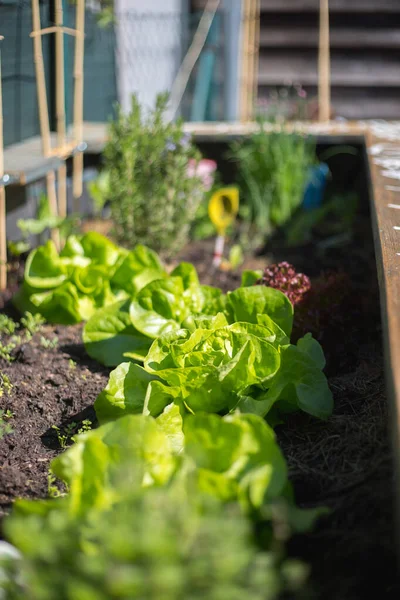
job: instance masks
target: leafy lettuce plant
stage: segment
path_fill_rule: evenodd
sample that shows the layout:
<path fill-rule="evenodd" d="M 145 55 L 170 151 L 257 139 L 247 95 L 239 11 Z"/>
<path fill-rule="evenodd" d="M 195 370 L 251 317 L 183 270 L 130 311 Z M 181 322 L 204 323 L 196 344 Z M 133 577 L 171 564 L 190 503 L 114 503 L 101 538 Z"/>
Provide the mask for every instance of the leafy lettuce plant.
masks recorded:
<path fill-rule="evenodd" d="M 285 591 L 293 591 L 303 587 L 308 573 L 306 565 L 285 557 L 282 540 L 276 539 L 264 548 L 257 547 L 250 522 L 234 504 L 224 504 L 203 494 L 186 479 L 177 479 L 168 487 L 141 487 L 129 477 L 129 488 L 121 480 L 114 490 L 114 502 L 105 509 L 95 508 L 78 514 L 69 510 L 70 499 L 66 497 L 54 500 L 19 503 L 6 523 L 6 534 L 19 551 L 18 560 L 9 561 L 2 578 L 9 600 L 25 597 L 29 600 L 61 600 L 92 599 L 100 600 L 140 598 L 144 600 L 213 600 L 225 598 L 233 600 L 276 600 Z M 132 458 L 130 474 L 141 468 Z"/>
<path fill-rule="evenodd" d="M 117 246 L 105 237 L 95 232 L 90 232 L 83 235 L 73 235 L 68 238 L 63 249 L 58 253 L 53 242 L 49 241 L 31 252 L 28 257 L 25 268 L 23 284 L 14 297 L 14 303 L 21 312 L 29 311 L 34 314 L 39 313 L 50 322 L 64 324 L 72 324 L 90 318 L 98 308 L 110 305 L 131 296 L 152 280 L 168 276 L 158 257 L 152 250 L 140 245 L 129 251 Z"/>
<path fill-rule="evenodd" d="M 143 277 L 139 283 L 147 283 L 141 289 L 131 287 L 129 298 L 113 304 L 97 311 L 84 326 L 83 339 L 88 355 L 108 366 L 115 366 L 128 358 L 134 360 L 143 362 L 153 340 L 164 333 L 178 331 L 184 323 L 189 322 L 193 316 L 215 314 L 223 308 L 224 298 L 220 290 L 209 286 L 200 285 L 194 266 L 188 263 L 181 263 L 168 275 L 154 273 L 155 277 L 148 284 Z M 121 284 L 128 278 L 122 267 L 120 271 Z"/>
<path fill-rule="evenodd" d="M 289 342 L 293 319 L 293 306 L 284 294 L 272 288 L 254 286 L 241 288 L 226 295 L 223 310 L 216 315 L 188 316 L 182 327 L 178 324 L 154 340 L 142 365 L 123 363 L 111 373 L 109 383 L 96 400 L 95 407 L 100 422 L 106 422 L 122 415 L 141 412 L 145 409 L 155 417 L 172 402 L 186 412 L 194 414 L 201 412 L 225 414 L 238 410 L 269 418 L 274 422 L 278 414 L 300 409 L 318 418 L 328 418 L 334 405 L 324 372 L 325 361 L 321 345 L 309 334 L 298 340 L 296 346 Z"/>

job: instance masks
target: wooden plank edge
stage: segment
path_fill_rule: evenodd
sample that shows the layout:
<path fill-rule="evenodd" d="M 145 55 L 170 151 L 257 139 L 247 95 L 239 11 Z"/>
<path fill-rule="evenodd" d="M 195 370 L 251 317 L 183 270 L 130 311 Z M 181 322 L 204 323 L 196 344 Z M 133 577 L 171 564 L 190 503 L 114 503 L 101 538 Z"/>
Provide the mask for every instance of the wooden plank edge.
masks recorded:
<path fill-rule="evenodd" d="M 374 163 L 373 158 L 367 151 L 371 145 L 372 137 L 367 134 L 365 149 L 366 174 L 368 179 L 369 195 L 371 210 L 371 222 L 373 234 L 380 296 L 380 307 L 382 319 L 382 326 L 385 376 L 387 399 L 389 411 L 389 422 L 394 463 L 394 470 L 395 520 L 398 557 L 398 563 L 400 568 L 400 312 L 395 312 L 396 305 L 392 303 L 392 298 L 400 295 L 400 267 L 396 275 L 388 263 L 385 242 L 387 234 L 387 225 L 382 215 L 383 203 L 388 199 L 389 195 L 384 193 L 379 184 L 379 167 Z M 382 192 L 385 199 L 378 197 Z M 399 236 L 399 250 L 400 248 L 400 234 Z"/>

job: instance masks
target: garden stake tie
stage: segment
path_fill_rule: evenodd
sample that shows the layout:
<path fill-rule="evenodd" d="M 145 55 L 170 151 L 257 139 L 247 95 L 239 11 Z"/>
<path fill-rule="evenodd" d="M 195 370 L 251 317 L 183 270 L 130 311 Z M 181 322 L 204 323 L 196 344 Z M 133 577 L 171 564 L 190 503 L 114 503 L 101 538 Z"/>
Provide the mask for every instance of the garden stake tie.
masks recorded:
<path fill-rule="evenodd" d="M 227 227 L 233 222 L 238 212 L 239 200 L 239 193 L 237 188 L 230 187 L 228 188 L 222 188 L 214 193 L 210 200 L 208 210 L 210 219 L 217 231 L 217 235 L 212 264 L 214 268 L 218 268 L 221 263 L 225 241 L 225 235 Z"/>

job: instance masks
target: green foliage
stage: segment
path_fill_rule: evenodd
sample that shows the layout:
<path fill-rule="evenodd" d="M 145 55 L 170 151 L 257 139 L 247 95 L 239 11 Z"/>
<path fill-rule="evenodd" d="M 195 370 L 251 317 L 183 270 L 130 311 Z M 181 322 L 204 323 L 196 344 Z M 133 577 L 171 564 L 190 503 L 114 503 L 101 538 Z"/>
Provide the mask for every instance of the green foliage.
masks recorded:
<path fill-rule="evenodd" d="M 39 315 L 34 315 L 27 310 L 20 319 L 20 323 L 16 322 L 11 318 L 5 315 L 0 315 L 0 336 L 6 336 L 6 340 L 0 340 L 0 358 L 10 363 L 13 359 L 13 351 L 21 344 L 30 341 L 34 333 L 39 332 L 44 322 L 43 318 Z M 15 334 L 18 330 L 21 334 Z"/>
<path fill-rule="evenodd" d="M 326 246 L 335 239 L 339 238 L 340 234 L 351 234 L 352 226 L 356 215 L 359 200 L 356 194 L 350 193 L 348 194 L 334 195 L 331 199 L 324 203 L 319 207 L 308 211 L 300 210 L 296 217 L 288 226 L 286 230 L 286 239 L 289 246 L 295 246 L 304 243 L 310 242 L 315 232 L 324 239 L 322 246 Z"/>
<path fill-rule="evenodd" d="M 0 398 L 5 394 L 9 395 L 13 388 L 13 385 L 8 375 L 7 374 L 0 371 Z M 14 415 L 8 410 L 3 413 L 3 417 L 11 418 Z"/>
<path fill-rule="evenodd" d="M 13 335 L 7 342 L 0 341 L 0 358 L 8 362 L 12 362 L 13 358 L 12 353 L 15 348 L 20 344 L 21 344 L 22 340 L 21 336 L 17 336 Z"/>
<path fill-rule="evenodd" d="M 35 235 L 41 235 L 47 230 L 59 229 L 62 236 L 64 237 L 72 234 L 76 227 L 77 218 L 74 214 L 67 217 L 59 217 L 52 214 L 48 198 L 45 194 L 41 194 L 39 198 L 36 219 L 19 219 L 16 224 L 24 236 Z"/>
<path fill-rule="evenodd" d="M 168 99 L 168 94 L 160 94 L 157 99 L 155 108 L 148 116 L 144 116 L 137 98 L 133 95 L 131 111 L 127 116 L 120 111 L 115 121 L 110 124 L 109 139 L 105 149 L 105 167 L 109 177 L 109 198 L 112 216 L 119 241 L 130 246 L 137 243 L 148 245 L 158 251 L 172 255 L 187 241 L 190 225 L 194 219 L 205 190 L 200 178 L 190 172 L 190 161 L 197 163 L 200 159 L 200 155 L 189 140 L 184 136 L 181 122 L 167 122 L 165 116 Z"/>
<path fill-rule="evenodd" d="M 49 349 L 53 349 L 57 347 L 58 343 L 58 338 L 59 337 L 55 336 L 51 339 L 41 336 L 40 339 L 40 345 L 44 348 Z"/>
<path fill-rule="evenodd" d="M 160 331 L 144 360 L 144 368 L 124 362 L 111 374 L 109 384 L 96 400 L 95 407 L 100 422 L 105 422 L 126 414 L 141 413 L 145 407 L 155 417 L 170 403 L 174 403 L 192 412 L 204 411 L 212 413 L 230 412 L 236 408 L 266 417 L 275 405 L 286 411 L 301 409 L 316 417 L 325 418 L 332 412 L 332 396 L 323 373 L 324 364 L 323 353 L 317 341 L 309 335 L 301 338 L 296 346 L 289 343 L 293 317 L 293 306 L 284 294 L 277 290 L 260 286 L 238 288 L 227 296 L 225 312 L 218 313 L 215 317 L 202 314 L 185 319 L 184 330 L 174 320 L 165 332 Z M 151 325 L 160 321 L 153 315 Z M 123 354 L 129 358 L 129 350 Z"/>
<path fill-rule="evenodd" d="M 14 303 L 21 312 L 26 311 L 42 315 L 47 321 L 64 324 L 72 324 L 89 318 L 98 308 L 112 304 L 138 290 L 151 280 L 166 275 L 156 254 L 149 249 L 138 245 L 130 252 L 117 246 L 105 237 L 95 232 L 77 236 L 73 235 L 68 238 L 63 249 L 59 254 L 51 240 L 31 252 L 26 261 L 23 284 L 13 299 Z"/>
<path fill-rule="evenodd" d="M 301 563 L 284 559 L 278 542 L 275 550 L 261 550 L 255 545 L 250 524 L 233 505 L 226 506 L 206 499 L 193 489 L 188 490 L 178 484 L 168 488 L 139 490 L 134 483 L 124 498 L 107 509 L 77 516 L 67 512 L 67 498 L 57 499 L 30 512 L 27 505 L 20 507 L 6 525 L 8 535 L 22 553 L 22 559 L 9 563 L 8 600 L 24 597 L 28 600 L 129 600 L 136 598 L 145 600 L 275 600 L 286 590 L 297 591 L 304 583 L 308 574 L 307 568 Z M 18 578 L 12 578 L 13 570 L 18 572 Z"/>
<path fill-rule="evenodd" d="M 169 276 L 165 273 L 148 283 L 135 295 L 136 287 L 132 289 L 133 297 L 97 311 L 84 327 L 83 338 L 88 355 L 108 366 L 115 366 L 127 359 L 143 361 L 154 338 L 164 332 L 179 330 L 183 323 L 189 322 L 193 315 L 217 313 L 223 305 L 223 296 L 219 289 L 200 285 L 195 268 L 187 263 L 181 263 Z M 141 276 L 141 282 L 146 281 Z"/>
<path fill-rule="evenodd" d="M 241 217 L 252 223 L 265 234 L 271 232 L 275 227 L 284 225 L 290 218 L 295 210 L 301 203 L 309 173 L 309 169 L 315 162 L 314 148 L 310 140 L 298 133 L 288 133 L 283 130 L 270 132 L 266 131 L 263 121 L 259 119 L 259 130 L 247 139 L 233 142 L 230 151 L 230 158 L 237 163 L 241 200 Z"/>
<path fill-rule="evenodd" d="M 238 244 L 232 246 L 229 253 L 229 264 L 232 269 L 235 270 L 242 265 L 244 261 L 244 257 L 242 247 Z"/>
<path fill-rule="evenodd" d="M 30 250 L 30 244 L 25 241 L 21 240 L 16 242 L 10 240 L 7 244 L 8 250 L 11 256 L 16 257 L 18 257 L 27 252 Z"/>
<path fill-rule="evenodd" d="M 45 319 L 39 314 L 34 315 L 27 310 L 21 318 L 21 323 L 24 328 L 32 335 L 33 335 L 41 330 L 44 323 L 45 323 Z"/>
<path fill-rule="evenodd" d="M 10 419 L 14 416 L 12 412 L 8 410 L 6 411 L 0 409 L 0 440 L 7 435 L 9 435 L 13 433 L 13 431 L 12 427 L 9 422 Z"/>
<path fill-rule="evenodd" d="M 87 189 L 89 194 L 93 201 L 95 212 L 96 214 L 100 214 L 105 204 L 110 196 L 110 179 L 108 171 L 102 171 L 97 177 L 97 178 L 87 183 Z"/>
<path fill-rule="evenodd" d="M 17 323 L 11 318 L 4 314 L 0 314 L 0 334 L 13 335 L 16 330 L 18 327 L 18 323 Z"/>

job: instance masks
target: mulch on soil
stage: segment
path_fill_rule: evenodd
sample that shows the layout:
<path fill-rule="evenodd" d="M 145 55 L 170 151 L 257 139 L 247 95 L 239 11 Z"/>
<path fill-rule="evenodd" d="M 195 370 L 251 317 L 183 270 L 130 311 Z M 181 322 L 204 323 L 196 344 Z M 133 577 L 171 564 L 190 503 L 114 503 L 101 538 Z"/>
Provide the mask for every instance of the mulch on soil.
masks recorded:
<path fill-rule="evenodd" d="M 351 295 L 357 302 L 342 307 L 343 319 L 337 318 L 328 323 L 321 339 L 328 360 L 327 373 L 335 402 L 334 414 L 327 422 L 321 422 L 302 414 L 292 416 L 285 425 L 277 428 L 278 439 L 288 462 L 297 500 L 303 506 L 326 505 L 332 511 L 311 534 L 294 538 L 290 544 L 290 551 L 311 563 L 315 597 L 327 600 L 359 600 L 365 597 L 400 598 L 400 586 L 396 574 L 393 505 L 393 469 L 388 427 L 389 419 L 385 393 L 377 279 L 369 217 L 359 217 L 353 242 L 320 254 L 313 245 L 290 250 L 275 240 L 260 255 L 247 260 L 242 268 L 258 269 L 285 259 L 310 277 L 317 277 L 324 269 L 345 271 L 350 279 Z M 49 461 L 61 451 L 53 425 L 63 430 L 72 422 L 79 423 L 86 419 L 95 420 L 93 401 L 107 382 L 109 370 L 87 357 L 81 339 L 81 327 L 46 327 L 16 353 L 13 363 L 0 360 L 0 370 L 9 376 L 14 387 L 11 393 L 0 398 L 0 407 L 15 413 L 10 422 L 14 432 L 0 440 L 0 511 L 7 512 L 16 497 L 42 498 L 47 496 Z M 177 259 L 195 263 L 202 283 L 217 285 L 227 291 L 240 285 L 240 272 L 215 272 L 210 268 L 214 241 L 191 243 Z M 55 348 L 43 348 L 41 337 L 58 340 Z"/>

